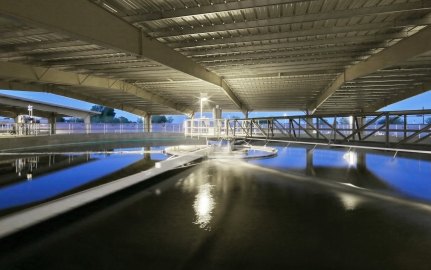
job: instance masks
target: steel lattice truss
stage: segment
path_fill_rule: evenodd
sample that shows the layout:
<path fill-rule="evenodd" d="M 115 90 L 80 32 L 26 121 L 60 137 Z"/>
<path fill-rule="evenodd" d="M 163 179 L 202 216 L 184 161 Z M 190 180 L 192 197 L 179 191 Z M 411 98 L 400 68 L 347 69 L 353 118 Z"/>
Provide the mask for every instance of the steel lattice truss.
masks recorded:
<path fill-rule="evenodd" d="M 199 109 L 199 93 L 208 93 L 211 101 L 210 106 L 219 105 L 223 110 L 238 111 L 267 111 L 306 110 L 313 113 L 372 112 L 384 106 L 431 89 L 431 0 L 277 0 L 97 0 L 2 0 L 0 4 L 0 86 L 4 89 L 46 91 L 113 107 L 141 115 L 179 113 L 191 114 Z"/>

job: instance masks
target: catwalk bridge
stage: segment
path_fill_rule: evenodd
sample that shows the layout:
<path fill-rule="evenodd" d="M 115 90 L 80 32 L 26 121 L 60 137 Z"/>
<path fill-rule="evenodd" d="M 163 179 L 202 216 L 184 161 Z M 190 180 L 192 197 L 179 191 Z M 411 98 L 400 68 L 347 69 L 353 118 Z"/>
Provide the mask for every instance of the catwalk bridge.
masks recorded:
<path fill-rule="evenodd" d="M 293 142 L 356 145 L 372 145 L 393 148 L 416 148 L 430 146 L 431 142 L 431 110 L 423 110 L 419 111 L 401 111 L 347 114 L 307 115 L 244 119 L 192 119 L 185 122 L 185 136 L 200 137 L 241 138 L 271 140 L 284 140 Z"/>

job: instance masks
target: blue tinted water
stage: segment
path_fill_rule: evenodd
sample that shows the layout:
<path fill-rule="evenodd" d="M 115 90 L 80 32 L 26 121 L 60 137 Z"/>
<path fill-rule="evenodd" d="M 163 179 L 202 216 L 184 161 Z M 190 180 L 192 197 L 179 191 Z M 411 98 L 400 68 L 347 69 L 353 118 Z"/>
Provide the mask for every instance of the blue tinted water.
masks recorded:
<path fill-rule="evenodd" d="M 270 159 L 252 160 L 248 162 L 262 166 L 290 172 L 311 175 L 341 182 L 352 183 L 362 188 L 366 188 L 375 189 L 376 184 L 380 184 L 380 188 L 385 190 L 393 192 L 399 195 L 421 200 L 431 201 L 431 157 L 426 158 L 412 157 L 402 157 L 398 155 L 394 157 L 394 153 L 358 152 L 353 150 L 343 149 L 308 149 L 301 147 L 276 147 L 278 150 L 278 155 Z"/>
<path fill-rule="evenodd" d="M 308 149 L 304 147 L 291 147 L 277 147 L 278 155 L 272 158 L 254 159 L 247 161 L 254 164 L 265 167 L 293 173 L 314 176 L 334 181 L 349 183 L 362 188 L 373 189 L 378 189 L 401 196 L 422 200 L 431 201 L 431 161 L 427 159 L 411 158 L 399 156 L 393 157 L 393 154 L 372 152 L 372 153 L 350 151 L 346 149 Z M 97 154 L 93 153 L 87 157 L 88 161 L 84 163 L 70 165 L 51 172 L 38 175 L 36 170 L 32 179 L 27 181 L 22 179 L 13 183 L 0 188 L 0 210 L 23 206 L 48 200 L 105 177 L 142 160 L 144 158 L 144 154 Z M 166 159 L 166 155 L 159 153 L 146 154 L 145 158 L 154 161 Z M 140 151 L 144 148 L 123 148 L 116 151 Z M 165 147 L 151 147 L 151 150 L 161 150 Z"/>
<path fill-rule="evenodd" d="M 431 211 L 429 205 L 402 200 L 383 194 L 353 187 L 390 192 L 399 196 L 429 200 L 430 158 L 397 156 L 381 153 L 350 152 L 342 149 L 307 149 L 299 147 L 279 147 L 278 157 L 255 160 L 212 159 L 188 168 L 149 186 L 137 187 L 95 203 L 90 207 L 83 207 L 12 238 L 0 239 L 0 269 L 149 269 L 401 269 L 429 269 L 431 264 L 429 253 L 431 246 Z M 107 167 L 129 156 L 111 155 Z M 344 182 L 352 185 L 342 185 L 325 181 Z M 300 174 L 317 177 L 301 177 L 293 174 Z"/>
<path fill-rule="evenodd" d="M 31 180 L 21 181 L 4 187 L 0 189 L 0 210 L 22 206 L 48 200 L 64 193 L 108 176 L 145 158 L 143 154 L 99 154 L 90 154 L 87 158 L 87 162 L 69 167 L 64 168 L 45 174 L 38 176 L 34 176 Z M 151 153 L 149 156 L 151 161 L 156 161 L 165 159 L 166 155 L 159 153 Z M 116 151 L 138 151 L 141 149 L 133 148 L 119 149 Z M 150 150 L 161 150 L 161 147 L 155 147 Z M 32 173 L 37 175 L 37 168 Z M 77 159 L 78 155 L 74 156 L 69 157 Z"/>
<path fill-rule="evenodd" d="M 366 160 L 368 169 L 383 181 L 401 193 L 411 197 L 431 201 L 431 161 L 418 160 L 401 157 L 394 158 L 375 154 L 368 154 Z"/>

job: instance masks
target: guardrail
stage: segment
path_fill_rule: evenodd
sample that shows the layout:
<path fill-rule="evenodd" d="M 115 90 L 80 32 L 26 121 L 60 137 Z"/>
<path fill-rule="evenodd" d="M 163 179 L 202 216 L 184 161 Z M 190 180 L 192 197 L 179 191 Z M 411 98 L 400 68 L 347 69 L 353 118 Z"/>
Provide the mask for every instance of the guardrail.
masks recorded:
<path fill-rule="evenodd" d="M 78 134 L 101 133 L 144 133 L 144 125 L 141 123 L 129 123 L 125 124 L 117 123 L 94 123 L 90 124 L 80 123 L 56 123 L 55 128 L 50 124 L 31 123 L 27 124 L 5 123 L 0 123 L 0 135 L 27 136 L 47 135 L 58 134 Z M 152 124 L 150 132 L 177 133 L 182 133 L 184 132 L 182 124 L 172 123 L 168 123 L 164 124 Z"/>
<path fill-rule="evenodd" d="M 300 140 L 323 141 L 327 143 L 377 142 L 383 143 L 387 146 L 396 146 L 408 144 L 431 144 L 431 110 L 423 110 L 419 111 L 407 111 L 364 113 L 352 114 L 325 115 L 272 117 L 245 119 L 188 119 L 184 124 L 186 136 L 197 137 L 201 136 L 216 137 L 235 137 L 254 138 Z"/>

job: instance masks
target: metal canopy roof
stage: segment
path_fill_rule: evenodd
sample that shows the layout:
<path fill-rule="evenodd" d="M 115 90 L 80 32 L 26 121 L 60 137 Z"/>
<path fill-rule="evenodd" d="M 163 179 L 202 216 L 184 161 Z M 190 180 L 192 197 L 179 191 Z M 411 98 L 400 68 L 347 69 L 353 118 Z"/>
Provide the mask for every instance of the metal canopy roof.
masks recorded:
<path fill-rule="evenodd" d="M 105 105 L 142 115 L 150 114 L 191 113 L 198 110 L 200 92 L 209 93 L 212 105 L 218 105 L 225 110 L 242 111 L 308 110 L 313 113 L 335 113 L 339 112 L 374 111 L 386 105 L 431 89 L 431 1 L 425 0 L 215 0 L 1 0 L 0 5 L 0 88 L 10 89 L 46 91 Z"/>

